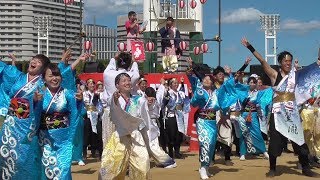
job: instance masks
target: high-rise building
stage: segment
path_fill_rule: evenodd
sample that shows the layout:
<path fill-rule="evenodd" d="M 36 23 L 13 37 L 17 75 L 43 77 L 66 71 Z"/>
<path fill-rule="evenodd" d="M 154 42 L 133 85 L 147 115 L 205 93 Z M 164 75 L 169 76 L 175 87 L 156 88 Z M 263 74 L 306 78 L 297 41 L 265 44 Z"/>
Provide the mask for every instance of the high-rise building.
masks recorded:
<path fill-rule="evenodd" d="M 88 37 L 89 38 L 85 38 L 93 43 L 92 44 L 91 52 L 95 51 L 97 52 L 96 57 L 97 60 L 103 60 L 110 59 L 115 56 L 116 48 L 116 29 L 109 28 L 106 26 L 91 24 L 85 24 L 83 30 L 84 28 L 84 31 Z"/>
<path fill-rule="evenodd" d="M 79 36 L 82 22 L 81 13 L 82 5 L 80 4 L 80 0 L 76 0 L 73 4 L 67 6 L 65 12 L 65 5 L 63 0 L 0 0 L 0 57 L 7 57 L 8 53 L 12 53 L 15 54 L 18 60 L 28 61 L 32 57 L 38 53 L 38 32 L 34 24 L 34 17 L 50 16 L 52 20 L 52 29 L 49 33 L 49 58 L 53 61 L 60 61 L 62 53 L 65 47 L 69 47 L 75 40 Z M 72 46 L 74 56 L 80 56 L 80 42 L 79 42 Z M 40 53 L 46 54 L 46 44 L 41 39 Z M 65 33 L 67 38 L 65 44 Z M 4 58 L 4 60 L 8 60 L 8 58 Z"/>

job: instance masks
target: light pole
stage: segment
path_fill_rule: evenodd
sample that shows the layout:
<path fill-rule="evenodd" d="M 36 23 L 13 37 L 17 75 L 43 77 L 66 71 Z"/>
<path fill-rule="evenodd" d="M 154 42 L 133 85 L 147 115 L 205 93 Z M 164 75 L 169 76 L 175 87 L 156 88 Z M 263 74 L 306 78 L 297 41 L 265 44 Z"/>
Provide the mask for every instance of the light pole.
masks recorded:
<path fill-rule="evenodd" d="M 53 26 L 53 20 L 52 16 L 34 16 L 33 20 L 34 28 L 35 29 L 37 29 L 38 45 L 38 54 L 42 53 L 41 52 L 41 40 L 46 40 L 46 55 L 49 56 L 49 31 L 51 31 Z"/>
<path fill-rule="evenodd" d="M 266 14 L 260 16 L 261 28 L 261 29 L 265 31 L 265 60 L 268 61 L 268 59 L 273 59 L 275 65 L 277 64 L 277 60 L 276 56 L 277 52 L 277 42 L 276 38 L 277 32 L 280 28 L 279 21 L 280 23 L 280 15 L 278 14 Z M 269 41 L 273 41 L 273 51 L 269 51 Z"/>
<path fill-rule="evenodd" d="M 218 44 L 218 64 L 220 67 L 221 63 L 221 0 L 218 0 L 218 4 L 219 8 L 218 13 L 218 28 L 219 26 L 218 35 L 219 39 Z"/>

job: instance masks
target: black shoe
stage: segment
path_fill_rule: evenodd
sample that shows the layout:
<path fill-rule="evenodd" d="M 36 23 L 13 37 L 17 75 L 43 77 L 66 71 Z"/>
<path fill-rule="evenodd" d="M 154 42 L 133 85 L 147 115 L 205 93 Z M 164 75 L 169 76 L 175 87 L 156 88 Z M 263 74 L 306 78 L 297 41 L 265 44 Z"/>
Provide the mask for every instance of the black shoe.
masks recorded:
<path fill-rule="evenodd" d="M 271 178 L 275 177 L 275 175 L 276 171 L 274 170 L 270 170 L 268 171 L 270 172 L 266 173 L 266 177 Z"/>
<path fill-rule="evenodd" d="M 309 169 L 303 169 L 302 172 L 303 175 L 310 177 L 318 177 L 319 175 Z"/>
<path fill-rule="evenodd" d="M 182 154 L 178 152 L 175 153 L 175 158 L 178 159 L 184 159 Z"/>
<path fill-rule="evenodd" d="M 173 151 L 170 151 L 170 149 L 168 154 L 172 159 L 173 157 Z"/>

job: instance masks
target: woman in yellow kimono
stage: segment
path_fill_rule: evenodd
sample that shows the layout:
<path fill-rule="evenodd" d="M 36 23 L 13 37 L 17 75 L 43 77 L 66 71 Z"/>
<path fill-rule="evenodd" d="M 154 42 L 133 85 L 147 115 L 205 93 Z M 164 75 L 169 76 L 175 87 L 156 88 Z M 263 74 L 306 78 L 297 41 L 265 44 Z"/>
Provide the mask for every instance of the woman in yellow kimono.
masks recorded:
<path fill-rule="evenodd" d="M 115 77 L 115 85 L 117 89 L 113 96 L 110 108 L 111 120 L 115 125 L 116 130 L 112 135 L 104 149 L 102 156 L 100 175 L 100 178 L 104 180 L 115 179 L 124 179 L 129 165 L 129 177 L 133 180 L 139 180 L 148 179 L 149 176 L 150 164 L 149 156 L 147 148 L 149 141 L 147 131 L 149 127 L 150 118 L 147 111 L 148 107 L 146 99 L 140 96 L 133 96 L 130 94 L 132 86 L 130 76 L 126 73 L 121 73 Z"/>

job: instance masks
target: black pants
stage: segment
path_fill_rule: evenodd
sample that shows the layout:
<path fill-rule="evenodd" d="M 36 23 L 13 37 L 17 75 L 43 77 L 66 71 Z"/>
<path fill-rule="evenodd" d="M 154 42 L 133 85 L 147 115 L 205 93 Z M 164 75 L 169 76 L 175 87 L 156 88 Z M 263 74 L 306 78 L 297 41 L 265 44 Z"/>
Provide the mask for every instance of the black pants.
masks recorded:
<path fill-rule="evenodd" d="M 159 128 L 160 132 L 160 135 L 158 139 L 159 140 L 159 144 L 166 153 L 167 151 L 167 145 L 166 136 L 164 124 L 165 124 L 164 122 L 162 110 L 161 110 L 159 119 L 158 120 L 157 124 Z"/>
<path fill-rule="evenodd" d="M 102 121 L 98 121 L 97 126 L 97 133 L 94 133 L 92 130 L 91 122 L 89 118 L 85 117 L 84 120 L 84 124 L 83 149 L 83 155 L 85 159 L 87 155 L 87 149 L 90 144 L 91 150 L 91 154 L 94 156 L 96 153 L 97 150 L 98 152 L 101 157 L 102 153 L 103 144 L 102 141 Z"/>
<path fill-rule="evenodd" d="M 180 153 L 180 147 L 183 140 L 183 135 L 182 133 L 178 131 L 178 128 L 177 124 L 176 117 L 168 117 L 165 121 L 165 127 L 166 141 L 168 146 L 169 154 L 173 154 L 172 153 L 174 147 L 175 153 Z"/>
<path fill-rule="evenodd" d="M 274 116 L 274 114 L 271 114 L 270 120 L 270 124 L 269 129 L 270 137 L 268 151 L 269 156 L 270 170 L 276 170 L 276 158 L 281 155 L 283 150 L 287 143 L 287 138 L 280 133 L 275 129 Z M 304 144 L 300 146 L 293 142 L 292 141 L 292 146 L 294 150 L 294 151 L 298 156 L 299 161 L 302 166 L 303 169 L 309 168 L 309 164 L 308 159 L 309 150 L 306 144 Z"/>
<path fill-rule="evenodd" d="M 213 155 L 213 159 L 211 160 L 215 161 L 215 156 L 217 149 L 217 148 L 221 148 L 223 150 L 225 158 L 225 160 L 231 160 L 231 149 L 232 151 L 231 147 L 218 141 L 216 143 L 216 148 Z"/>

